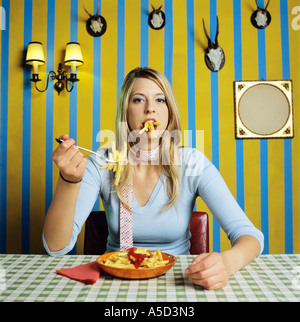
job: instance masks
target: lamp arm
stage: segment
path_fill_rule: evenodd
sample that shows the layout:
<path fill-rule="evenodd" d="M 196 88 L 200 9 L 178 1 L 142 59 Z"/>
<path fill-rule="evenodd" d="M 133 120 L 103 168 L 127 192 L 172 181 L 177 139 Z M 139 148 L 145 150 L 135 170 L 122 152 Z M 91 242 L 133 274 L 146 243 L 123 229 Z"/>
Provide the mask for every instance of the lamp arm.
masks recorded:
<path fill-rule="evenodd" d="M 67 92 L 71 92 L 73 90 L 74 86 L 74 82 L 71 81 L 72 85 L 70 89 L 68 88 L 68 84 L 69 82 L 67 78 L 66 79 L 66 88 Z"/>
<path fill-rule="evenodd" d="M 57 74 L 53 71 L 49 71 L 47 76 L 46 85 L 45 89 L 43 90 L 38 89 L 37 86 L 37 82 L 33 82 L 35 83 L 35 88 L 40 92 L 44 92 L 46 91 L 48 87 L 50 74 L 54 74 L 55 77 L 56 75 Z"/>

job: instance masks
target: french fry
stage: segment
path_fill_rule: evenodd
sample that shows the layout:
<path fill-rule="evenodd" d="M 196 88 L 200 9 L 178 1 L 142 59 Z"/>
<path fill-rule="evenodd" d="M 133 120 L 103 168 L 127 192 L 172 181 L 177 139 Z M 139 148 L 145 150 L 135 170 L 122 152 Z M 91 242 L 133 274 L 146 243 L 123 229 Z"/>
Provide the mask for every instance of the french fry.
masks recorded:
<path fill-rule="evenodd" d="M 108 163 L 101 167 L 100 170 L 107 169 L 107 172 L 111 170 L 115 173 L 115 178 L 114 185 L 117 186 L 119 185 L 119 180 L 120 182 L 121 175 L 124 169 L 124 165 L 126 165 L 128 161 L 127 158 L 127 146 L 126 142 L 124 142 L 124 146 L 122 151 L 120 153 L 117 149 L 116 151 L 115 142 L 113 142 L 112 147 L 112 153 L 109 153 L 109 158 L 110 160 L 119 161 L 116 163 Z"/>

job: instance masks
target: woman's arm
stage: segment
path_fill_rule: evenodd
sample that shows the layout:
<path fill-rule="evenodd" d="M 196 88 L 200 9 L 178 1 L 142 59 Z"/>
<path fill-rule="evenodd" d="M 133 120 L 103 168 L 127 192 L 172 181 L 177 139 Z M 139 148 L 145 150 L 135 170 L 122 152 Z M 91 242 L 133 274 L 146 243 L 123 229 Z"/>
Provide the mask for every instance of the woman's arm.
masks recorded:
<path fill-rule="evenodd" d="M 186 274 L 193 282 L 209 289 L 216 289 L 225 286 L 230 276 L 249 263 L 254 259 L 262 252 L 264 239 L 263 235 L 252 223 L 241 208 L 229 190 L 224 180 L 214 165 L 201 153 L 197 152 L 194 156 L 194 163 L 190 161 L 189 165 L 194 165 L 190 182 L 193 183 L 196 190 L 196 195 L 200 196 L 210 210 L 216 220 L 227 235 L 231 242 L 232 248 L 221 253 L 203 254 L 195 258 L 193 264 L 187 270 Z"/>
<path fill-rule="evenodd" d="M 186 274 L 190 281 L 203 287 L 209 290 L 219 289 L 227 285 L 229 277 L 248 264 L 258 256 L 261 247 L 259 241 L 254 237 L 249 235 L 245 235 L 238 238 L 234 243 L 231 249 L 228 250 L 221 253 L 206 253 L 195 257 L 191 266 L 186 269 Z"/>
<path fill-rule="evenodd" d="M 55 252 L 60 250 L 67 246 L 72 236 L 75 211 L 77 199 L 81 183 L 70 183 L 65 181 L 60 177 L 58 181 L 54 196 L 46 217 L 44 225 L 44 237 L 50 251 Z M 74 140 L 70 139 L 69 139 L 67 135 L 61 137 L 65 142 L 60 144 L 56 150 L 54 151 L 52 156 L 53 160 L 60 170 L 62 175 L 66 180 L 74 182 L 81 180 L 84 174 L 87 162 L 83 155 L 74 144 Z"/>
<path fill-rule="evenodd" d="M 60 178 L 59 178 L 53 199 L 49 208 L 45 219 L 44 228 L 44 237 L 50 251 L 53 252 L 59 251 L 69 244 L 72 236 L 73 230 L 73 226 L 76 204 L 78 194 L 80 186 L 80 183 L 75 185 L 65 182 Z"/>

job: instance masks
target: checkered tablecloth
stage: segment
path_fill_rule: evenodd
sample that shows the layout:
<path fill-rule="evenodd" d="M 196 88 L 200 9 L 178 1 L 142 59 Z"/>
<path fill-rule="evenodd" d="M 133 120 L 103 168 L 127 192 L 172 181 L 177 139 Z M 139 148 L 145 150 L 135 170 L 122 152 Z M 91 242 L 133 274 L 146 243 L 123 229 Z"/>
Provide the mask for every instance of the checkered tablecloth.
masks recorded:
<path fill-rule="evenodd" d="M 57 269 L 72 267 L 96 260 L 97 256 L 73 256 L 51 257 L 39 255 L 0 255 L 0 302 L 7 301 L 89 301 L 112 302 L 182 302 L 215 301 L 287 301 L 300 302 L 300 255 L 263 255 L 231 277 L 228 284 L 225 288 L 214 291 L 208 291 L 191 283 L 185 276 L 184 272 L 186 267 L 191 264 L 193 256 L 178 256 L 178 260 L 171 270 L 159 277 L 145 280 L 127 280 L 119 279 L 103 273 L 94 285 L 87 285 L 56 274 Z"/>

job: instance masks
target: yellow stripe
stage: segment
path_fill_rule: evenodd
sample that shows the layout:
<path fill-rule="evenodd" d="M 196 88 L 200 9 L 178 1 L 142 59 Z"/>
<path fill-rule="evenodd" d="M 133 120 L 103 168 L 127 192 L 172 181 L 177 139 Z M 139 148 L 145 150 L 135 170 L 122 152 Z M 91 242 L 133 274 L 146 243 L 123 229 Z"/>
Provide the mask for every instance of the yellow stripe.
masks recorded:
<path fill-rule="evenodd" d="M 82 6 L 79 2 L 78 9 L 78 41 L 81 46 L 83 56 L 84 64 L 78 68 L 78 77 L 80 80 L 77 84 L 77 111 L 78 115 L 77 130 L 77 141 L 79 146 L 83 146 L 92 149 L 93 134 L 93 130 L 92 126 L 93 122 L 93 39 L 95 39 L 86 32 L 86 22 L 89 18 Z M 84 246 L 84 234 L 85 224 L 77 238 L 77 254 L 83 254 Z M 86 8 L 89 12 L 93 11 L 93 0 L 89 0 L 84 2 Z"/>
<path fill-rule="evenodd" d="M 285 253 L 284 208 L 284 144 L 283 140 L 269 140 L 268 144 L 269 148 L 269 160 L 268 164 L 269 178 L 269 253 Z M 267 79 L 281 79 L 282 75 L 281 38 L 280 40 L 281 31 L 279 23 L 271 23 L 266 30 L 266 51 L 267 73 Z M 280 21 L 280 3 L 275 1 L 272 5 L 272 21 Z"/>
<path fill-rule="evenodd" d="M 204 131 L 204 147 L 201 146 L 201 134 L 200 139 L 196 138 L 196 147 L 206 155 L 211 161 L 212 153 L 212 149 L 211 140 L 212 136 L 211 129 L 211 97 L 210 93 L 211 89 L 210 84 L 210 71 L 206 66 L 204 60 L 204 51 L 207 46 L 207 41 L 203 29 L 202 20 L 204 17 L 207 25 L 209 25 L 209 1 L 200 1 L 194 0 L 194 15 L 195 37 L 195 84 L 196 92 L 195 96 L 196 108 L 196 130 L 200 130 Z M 212 217 L 208 208 L 201 198 L 197 198 L 197 210 L 207 212 L 209 215 L 210 226 L 209 224 L 209 235 L 212 236 Z M 212 249 L 212 238 L 210 238 L 210 249 Z"/>
<path fill-rule="evenodd" d="M 23 78 L 23 69 L 19 67 L 22 59 L 23 47 L 23 26 L 24 6 L 23 2 L 10 1 L 10 19 L 9 34 L 10 38 L 9 45 L 9 63 L 8 104 L 8 134 L 7 169 L 7 253 L 21 253 L 21 242 L 22 204 L 22 126 L 23 86 L 22 82 Z"/>
<path fill-rule="evenodd" d="M 245 189 L 245 212 L 249 218 L 259 230 L 261 226 L 260 213 L 261 215 L 260 204 L 260 144 L 259 140 L 244 140 L 244 167 Z M 243 1 L 241 2 L 242 18 L 242 50 L 243 72 L 243 80 L 253 80 L 258 79 L 258 54 L 257 35 L 257 31 L 249 21 L 249 4 Z M 255 8 L 255 3 L 252 7 Z"/>
<path fill-rule="evenodd" d="M 77 111 L 78 115 L 77 122 L 77 139 L 78 145 L 87 147 L 88 149 L 92 149 L 93 133 L 92 129 L 93 115 L 93 39 L 95 39 L 86 32 L 86 22 L 88 17 L 82 6 L 78 6 L 78 41 L 81 47 L 83 56 L 84 64 L 78 68 L 78 77 L 80 80 L 77 84 Z M 85 1 L 86 8 L 93 8 L 93 0 Z"/>
<path fill-rule="evenodd" d="M 219 27 L 220 31 L 219 36 L 219 43 L 225 53 L 226 61 L 223 69 L 219 73 L 219 142 L 220 164 L 220 172 L 233 196 L 236 198 L 236 154 L 235 131 L 233 107 L 233 86 L 232 81 L 228 81 L 234 79 L 234 56 L 233 25 L 233 2 L 218 1 L 218 7 Z M 221 252 L 231 247 L 229 240 L 223 230 L 221 230 Z"/>
<path fill-rule="evenodd" d="M 139 0 L 125 1 L 125 75 L 133 69 L 140 66 L 140 28 L 141 22 L 140 16 L 141 8 Z"/>
<path fill-rule="evenodd" d="M 101 51 L 101 129 L 107 129 L 115 132 L 115 121 L 117 101 L 117 86 L 116 82 L 117 68 L 117 0 L 108 1 L 102 2 L 102 14 L 108 23 L 107 32 L 102 36 Z"/>
<path fill-rule="evenodd" d="M 149 67 L 153 68 L 162 72 L 163 74 L 164 70 L 164 28 L 157 30 L 152 29 L 149 25 Z M 159 8 L 162 4 L 162 0 L 154 0 L 150 2 L 152 3 L 155 9 Z M 152 7 L 149 3 L 149 12 L 152 12 Z M 161 9 L 164 11 L 164 8 Z"/>
<path fill-rule="evenodd" d="M 106 33 L 102 36 L 101 43 L 101 114 L 101 123 L 100 121 L 101 130 L 109 130 L 115 132 L 115 122 L 117 102 L 117 77 L 116 79 L 117 71 L 117 0 L 108 1 L 102 2 L 102 14 L 105 18 L 108 24 Z M 103 209 L 103 205 L 101 200 L 100 205 L 101 209 Z M 102 142 L 101 145 L 102 145 L 108 142 Z"/>
<path fill-rule="evenodd" d="M 212 155 L 211 138 L 211 111 L 210 107 L 211 103 L 210 86 L 210 71 L 206 66 L 204 60 L 204 51 L 207 46 L 207 40 L 204 34 L 202 22 L 202 19 L 205 18 L 206 24 L 209 24 L 209 1 L 194 1 L 194 9 L 195 43 L 195 76 L 196 98 L 196 130 L 204 130 L 205 139 L 204 148 L 204 153 L 210 160 Z"/>
<path fill-rule="evenodd" d="M 55 8 L 55 34 L 54 63 L 54 67 L 55 71 L 57 70 L 59 63 L 64 63 L 64 58 L 66 45 L 70 40 L 70 0 L 63 1 L 56 1 Z M 54 98 L 53 129 L 54 137 L 58 137 L 63 134 L 69 134 L 69 93 L 65 90 L 60 93 L 60 95 L 54 90 Z M 58 181 L 58 171 L 57 167 L 53 167 L 53 189 L 55 190 L 57 179 Z M 53 82 L 51 82 L 49 86 L 50 91 L 53 83 Z"/>
<path fill-rule="evenodd" d="M 186 27 L 187 23 L 186 10 L 186 2 L 179 0 L 173 0 L 173 48 L 173 89 L 179 108 L 181 116 L 182 126 L 182 131 L 188 130 L 188 118 L 187 95 L 187 40 Z"/>
<path fill-rule="evenodd" d="M 291 27 L 289 29 L 290 31 L 289 35 L 290 37 L 290 55 L 291 77 L 293 81 L 294 89 L 293 93 L 294 97 L 293 100 L 295 117 L 294 118 L 295 136 L 292 143 L 292 151 L 293 173 L 293 237 L 294 253 L 300 253 L 300 202 L 299 198 L 300 192 L 300 171 L 299 167 L 300 153 L 299 145 L 300 147 L 300 139 L 299 135 L 300 131 L 300 126 L 299 117 L 297 112 L 300 108 L 300 93 L 297 87 L 299 88 L 300 80 L 299 56 L 300 50 L 300 30 L 295 30 Z M 288 12 L 291 13 L 293 8 L 300 5 L 298 0 L 288 0 L 289 8 Z M 290 15 L 290 27 L 292 22 L 299 14 L 299 11 L 297 15 Z M 299 20 L 297 24 L 299 25 Z"/>
<path fill-rule="evenodd" d="M 46 133 L 45 134 L 46 120 L 46 111 L 44 107 L 46 103 L 46 94 L 37 92 L 32 86 L 31 103 L 31 155 L 30 192 L 30 253 L 43 253 L 43 247 L 41 239 L 45 214 L 44 212 L 45 206 L 45 145 L 44 145 Z M 47 41 L 46 37 L 47 33 L 47 4 L 38 0 L 33 0 L 32 40 L 42 42 L 45 56 L 46 54 L 46 47 Z M 44 65 L 39 68 L 40 77 L 42 81 L 39 86 L 44 86 L 46 78 L 46 65 Z"/>

